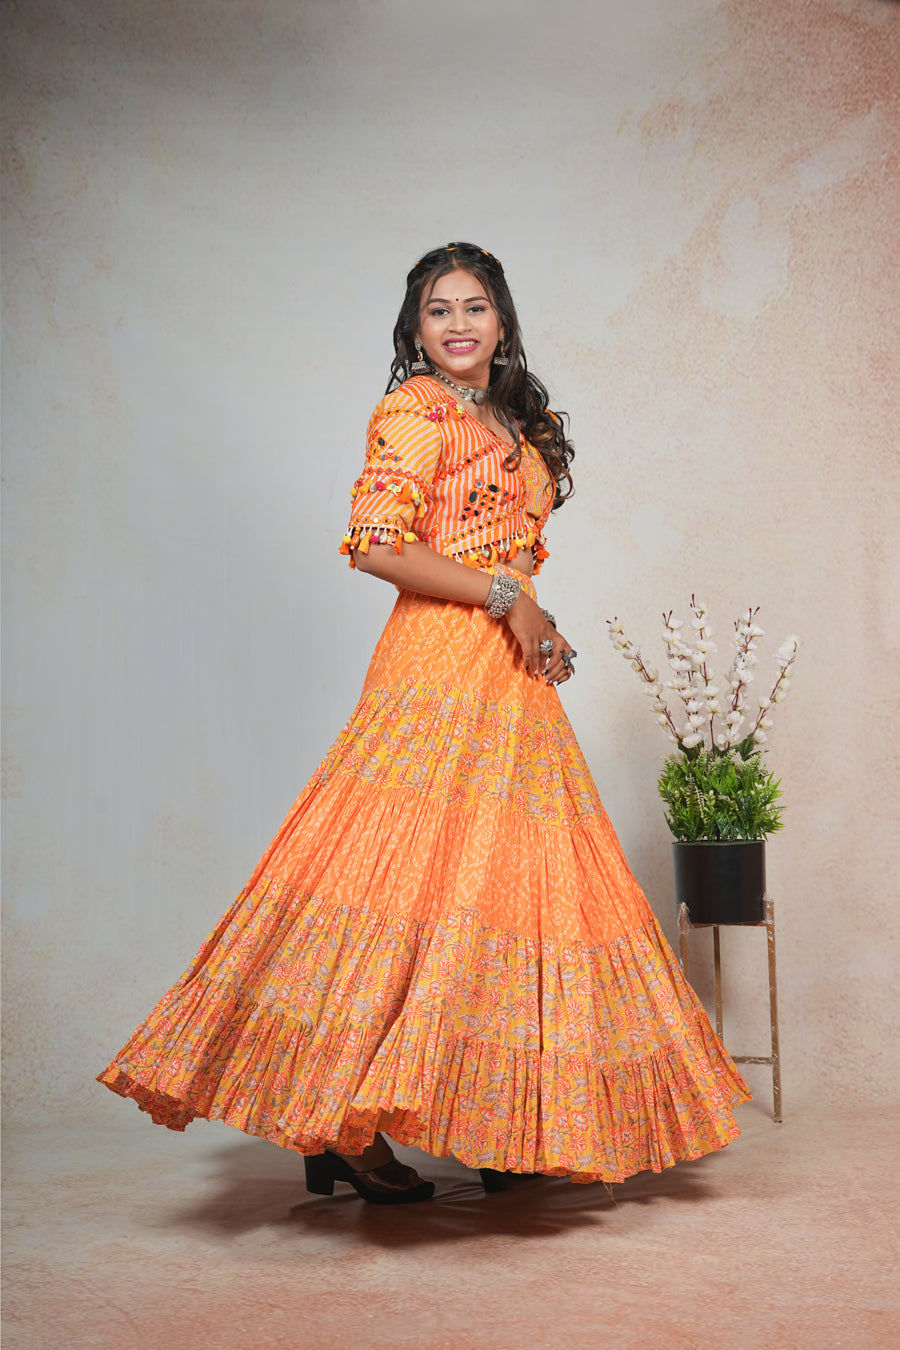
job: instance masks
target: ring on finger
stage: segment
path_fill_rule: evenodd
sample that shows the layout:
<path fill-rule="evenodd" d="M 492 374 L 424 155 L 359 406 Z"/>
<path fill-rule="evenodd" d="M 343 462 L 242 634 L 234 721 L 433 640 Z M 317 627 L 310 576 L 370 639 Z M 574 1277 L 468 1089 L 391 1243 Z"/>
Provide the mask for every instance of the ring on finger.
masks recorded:
<path fill-rule="evenodd" d="M 547 655 L 552 654 L 554 647 L 554 639 L 546 638 L 539 643 L 539 652 Z"/>

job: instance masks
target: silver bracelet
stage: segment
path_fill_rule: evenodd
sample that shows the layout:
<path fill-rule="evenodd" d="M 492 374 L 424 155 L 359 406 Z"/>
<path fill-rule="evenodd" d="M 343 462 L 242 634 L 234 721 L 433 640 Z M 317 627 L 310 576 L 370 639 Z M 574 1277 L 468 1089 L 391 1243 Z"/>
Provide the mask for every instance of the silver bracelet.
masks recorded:
<path fill-rule="evenodd" d="M 541 612 L 544 618 L 555 628 L 557 627 L 556 617 L 547 609 L 543 608 L 542 607 Z"/>
<path fill-rule="evenodd" d="M 519 597 L 521 587 L 519 582 L 504 572 L 498 572 L 493 575 L 491 586 L 484 607 L 487 613 L 493 618 L 502 618 L 507 614 Z"/>

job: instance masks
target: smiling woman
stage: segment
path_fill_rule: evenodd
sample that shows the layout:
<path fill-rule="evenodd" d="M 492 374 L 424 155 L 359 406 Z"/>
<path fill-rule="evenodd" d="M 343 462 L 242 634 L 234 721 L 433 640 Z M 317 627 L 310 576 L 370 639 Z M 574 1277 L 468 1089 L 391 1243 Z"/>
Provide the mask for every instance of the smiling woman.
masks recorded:
<path fill-rule="evenodd" d="M 673 958 L 605 814 L 556 690 L 573 676 L 575 651 L 537 600 L 533 577 L 547 556 L 542 534 L 551 512 L 570 493 L 572 448 L 541 384 L 527 368 L 516 313 L 499 261 L 474 245 L 458 243 L 430 252 L 412 269 L 394 335 L 395 354 L 387 391 L 369 420 L 364 468 L 353 487 L 350 526 L 340 546 L 352 564 L 398 586 L 399 597 L 371 661 L 359 704 L 242 892 L 184 975 L 100 1077 L 173 1130 L 197 1116 L 214 1117 L 304 1154 L 308 1189 L 331 1195 L 335 1181 L 347 1182 L 373 1204 L 399 1204 L 428 1199 L 435 1187 L 393 1158 L 386 1136 L 481 1169 L 486 1190 L 502 1188 L 509 1172 L 612 1181 L 719 1149 L 738 1133 L 731 1108 L 749 1094 Z"/>

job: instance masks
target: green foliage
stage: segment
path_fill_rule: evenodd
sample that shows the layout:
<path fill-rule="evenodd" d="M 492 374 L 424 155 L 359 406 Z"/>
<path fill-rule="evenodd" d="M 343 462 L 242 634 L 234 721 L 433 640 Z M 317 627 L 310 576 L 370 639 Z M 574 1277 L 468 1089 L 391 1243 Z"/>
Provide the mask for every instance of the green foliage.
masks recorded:
<path fill-rule="evenodd" d="M 765 766 L 762 752 L 755 749 L 750 737 L 729 751 L 711 750 L 699 746 L 674 753 L 665 760 L 657 788 L 668 809 L 666 821 L 675 839 L 681 842 L 759 840 L 781 828 L 781 806 L 774 804 L 781 795 L 780 783 Z"/>

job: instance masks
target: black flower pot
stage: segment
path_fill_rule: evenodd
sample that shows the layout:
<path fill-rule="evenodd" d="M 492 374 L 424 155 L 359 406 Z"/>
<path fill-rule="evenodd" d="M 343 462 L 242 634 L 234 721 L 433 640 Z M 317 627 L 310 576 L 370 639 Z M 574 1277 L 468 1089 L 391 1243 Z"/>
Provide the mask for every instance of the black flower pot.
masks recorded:
<path fill-rule="evenodd" d="M 754 841 L 724 842 L 673 843 L 676 906 L 685 903 L 692 924 L 751 924 L 764 922 L 765 871 L 765 840 Z"/>

